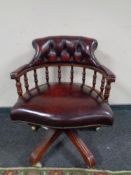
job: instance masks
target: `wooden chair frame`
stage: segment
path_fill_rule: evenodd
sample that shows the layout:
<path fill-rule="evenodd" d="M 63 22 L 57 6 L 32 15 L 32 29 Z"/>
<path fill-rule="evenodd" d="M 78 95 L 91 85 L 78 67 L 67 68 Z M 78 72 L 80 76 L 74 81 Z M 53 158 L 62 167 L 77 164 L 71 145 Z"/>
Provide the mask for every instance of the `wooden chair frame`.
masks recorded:
<path fill-rule="evenodd" d="M 71 68 L 70 73 L 70 83 L 73 84 L 74 72 L 74 67 L 80 67 L 83 69 L 82 78 L 82 86 L 86 85 L 85 84 L 86 76 L 86 69 L 90 69 L 94 71 L 93 79 L 92 84 L 92 89 L 97 91 L 100 97 L 103 98 L 103 101 L 108 102 L 112 82 L 115 82 L 115 75 L 108 69 L 104 66 L 99 63 L 96 58 L 94 54 L 95 49 L 96 49 L 98 44 L 96 40 L 94 39 L 83 37 L 62 36 L 50 37 L 36 39 L 33 42 L 33 47 L 35 48 L 36 52 L 34 57 L 30 63 L 23 66 L 11 73 L 11 78 L 16 80 L 16 85 L 17 91 L 19 98 L 23 98 L 23 92 L 21 82 L 21 77 L 24 76 L 24 85 L 26 90 L 26 94 L 30 92 L 30 88 L 27 74 L 31 71 L 35 72 L 34 73 L 34 78 L 35 88 L 38 88 L 39 86 L 37 74 L 37 69 L 45 67 L 46 83 L 49 84 L 49 72 L 48 68 L 51 66 L 54 66 L 58 68 L 58 83 L 61 83 L 61 66 L 68 66 Z M 88 167 L 95 167 L 95 160 L 92 154 L 84 143 L 75 132 L 71 129 L 56 129 L 50 128 L 45 139 L 41 143 L 32 153 L 30 157 L 30 161 L 32 165 L 33 165 L 40 161 L 42 157 L 46 151 L 57 138 L 64 132 L 71 141 L 76 147 L 82 156 L 84 160 Z M 97 73 L 100 73 L 102 76 L 100 90 L 96 89 L 96 85 Z"/>

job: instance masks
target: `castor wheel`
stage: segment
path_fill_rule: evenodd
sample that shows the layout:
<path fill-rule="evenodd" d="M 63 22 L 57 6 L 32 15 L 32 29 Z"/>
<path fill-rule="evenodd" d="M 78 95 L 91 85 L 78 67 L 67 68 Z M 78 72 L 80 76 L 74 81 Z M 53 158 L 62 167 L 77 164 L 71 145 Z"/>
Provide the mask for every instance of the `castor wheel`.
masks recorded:
<path fill-rule="evenodd" d="M 43 128 L 43 129 L 48 130 L 48 127 L 42 126 L 40 127 Z"/>
<path fill-rule="evenodd" d="M 37 162 L 37 163 L 33 165 L 34 167 L 41 168 L 42 166 L 41 162 Z"/>
<path fill-rule="evenodd" d="M 34 131 L 38 130 L 37 129 L 37 127 L 35 126 L 31 126 L 31 129 Z"/>
<path fill-rule="evenodd" d="M 89 127 L 85 130 L 89 129 L 87 130 L 91 131 L 99 131 L 101 127 L 99 126 L 95 127 L 97 126 L 91 126 L 93 127 Z"/>
<path fill-rule="evenodd" d="M 96 127 L 96 131 L 99 131 L 100 129 L 100 127 Z"/>
<path fill-rule="evenodd" d="M 34 131 L 36 131 L 42 127 L 35 125 L 31 125 L 31 129 Z"/>

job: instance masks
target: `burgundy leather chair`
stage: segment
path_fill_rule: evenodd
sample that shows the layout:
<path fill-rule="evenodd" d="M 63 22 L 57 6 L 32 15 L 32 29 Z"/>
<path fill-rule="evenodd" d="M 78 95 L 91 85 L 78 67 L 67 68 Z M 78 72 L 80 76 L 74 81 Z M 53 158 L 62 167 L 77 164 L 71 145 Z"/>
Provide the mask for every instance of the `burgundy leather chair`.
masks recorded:
<path fill-rule="evenodd" d="M 12 120 L 17 120 L 24 121 L 38 129 L 39 127 L 44 126 L 48 128 L 46 137 L 30 155 L 30 161 L 32 165 L 37 164 L 51 144 L 64 132 L 76 147 L 82 156 L 85 162 L 88 167 L 95 167 L 95 161 L 94 157 L 82 140 L 79 137 L 76 131 L 79 128 L 94 126 L 112 125 L 113 121 L 113 113 L 108 103 L 108 99 L 110 94 L 111 83 L 115 81 L 115 75 L 108 69 L 97 61 L 94 52 L 97 47 L 97 41 L 94 39 L 78 36 L 52 36 L 33 40 L 32 44 L 36 52 L 31 62 L 19 68 L 11 74 L 11 78 L 16 80 L 16 84 L 18 96 L 18 99 L 11 111 L 11 116 Z M 50 74 L 49 67 L 54 67 L 58 69 L 57 73 L 58 81 L 53 83 L 49 80 Z M 62 67 L 66 67 L 70 67 L 69 82 L 61 81 L 65 78 L 62 75 Z M 74 82 L 75 73 L 74 69 L 79 67 L 82 71 L 81 78 L 81 83 Z M 42 84 L 39 83 L 38 78 L 38 69 L 43 69 L 45 72 L 45 79 Z M 92 83 L 93 84 L 89 85 L 85 82 L 88 77 L 87 71 L 90 70 L 93 72 Z M 28 78 L 28 73 L 33 71 L 34 87 L 30 89 L 30 84 Z M 97 79 L 97 75 L 101 75 L 100 87 L 96 89 Z M 24 87 L 26 92 L 22 92 Z M 23 78 L 23 83 L 20 82 Z"/>

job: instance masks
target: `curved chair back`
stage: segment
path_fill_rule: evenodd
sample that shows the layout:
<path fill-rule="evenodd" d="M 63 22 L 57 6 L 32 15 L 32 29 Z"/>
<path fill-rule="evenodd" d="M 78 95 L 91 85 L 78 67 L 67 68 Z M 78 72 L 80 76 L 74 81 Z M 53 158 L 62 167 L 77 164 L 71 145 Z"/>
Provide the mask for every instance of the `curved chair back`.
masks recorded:
<path fill-rule="evenodd" d="M 35 50 L 35 54 L 33 60 L 32 58 L 31 62 L 23 66 L 12 73 L 11 74 L 11 78 L 12 78 L 16 79 L 16 83 L 18 95 L 22 97 L 23 93 L 21 82 L 20 79 L 23 75 L 24 79 L 24 83 L 26 91 L 29 92 L 29 89 L 28 72 L 33 71 L 34 73 L 34 79 L 35 87 L 37 88 L 39 87 L 39 83 L 37 73 L 37 69 L 41 68 L 46 70 L 45 71 L 46 83 L 48 84 L 50 83 L 49 74 L 49 67 L 50 67 L 54 66 L 58 68 L 57 74 L 58 79 L 58 83 L 62 83 L 62 78 L 61 67 L 66 66 L 70 67 L 70 84 L 73 84 L 74 76 L 74 67 L 81 67 L 82 69 L 82 73 L 81 80 L 82 88 L 85 84 L 86 78 L 86 69 L 89 69 L 93 71 L 92 83 L 91 88 L 92 86 L 92 90 L 96 90 L 98 93 L 103 99 L 103 100 L 108 101 L 111 86 L 111 82 L 115 82 L 115 78 L 114 74 L 105 67 L 100 64 L 97 60 L 94 54 L 94 52 L 96 49 L 98 44 L 96 40 L 90 38 L 78 36 L 49 36 L 51 37 L 47 37 L 33 40 L 32 44 Z M 99 89 L 96 89 L 96 85 L 97 75 L 98 73 L 101 74 L 101 81 Z"/>

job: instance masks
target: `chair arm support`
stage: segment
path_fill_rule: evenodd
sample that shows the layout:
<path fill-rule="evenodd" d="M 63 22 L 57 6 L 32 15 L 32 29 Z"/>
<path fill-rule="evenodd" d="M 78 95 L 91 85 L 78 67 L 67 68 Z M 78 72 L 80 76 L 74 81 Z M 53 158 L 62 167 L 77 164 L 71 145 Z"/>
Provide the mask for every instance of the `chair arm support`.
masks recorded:
<path fill-rule="evenodd" d="M 100 66 L 100 67 L 102 71 L 103 71 L 106 76 L 107 80 L 111 82 L 115 82 L 116 77 L 115 74 L 106 67 L 103 65 Z"/>
<path fill-rule="evenodd" d="M 101 68 L 106 75 L 107 82 L 106 83 L 104 95 L 104 101 L 107 102 L 108 102 L 108 100 L 110 95 L 111 85 L 112 82 L 115 82 L 116 77 L 113 72 L 109 70 L 109 69 L 102 65 L 102 67 Z"/>
<path fill-rule="evenodd" d="M 20 77 L 21 74 L 28 68 L 28 64 L 26 64 L 22 66 L 17 69 L 10 74 L 11 79 L 18 79 L 16 78 Z"/>

